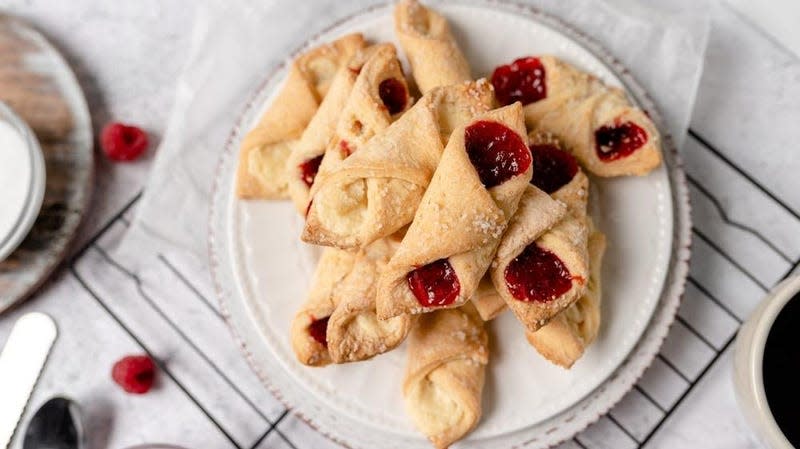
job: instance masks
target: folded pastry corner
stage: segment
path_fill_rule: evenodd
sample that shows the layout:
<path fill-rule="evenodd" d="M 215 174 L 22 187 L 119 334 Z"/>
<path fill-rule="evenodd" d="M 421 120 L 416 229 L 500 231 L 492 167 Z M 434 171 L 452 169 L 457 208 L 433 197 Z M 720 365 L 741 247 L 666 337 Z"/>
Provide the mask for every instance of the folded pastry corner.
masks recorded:
<path fill-rule="evenodd" d="M 308 243 L 345 248 L 363 247 L 380 238 L 391 235 L 410 222 L 437 166 L 446 141 L 453 128 L 488 110 L 494 101 L 491 86 L 484 80 L 434 89 L 424 96 L 397 120 L 384 130 L 373 137 L 354 153 L 322 176 L 315 183 L 302 237 Z"/>
<path fill-rule="evenodd" d="M 490 321 L 506 310 L 506 304 L 495 288 L 488 272 L 481 280 L 471 302 L 475 307 L 481 318 L 485 321 Z M 521 206 L 524 196 L 520 204 Z"/>
<path fill-rule="evenodd" d="M 530 147 L 534 174 L 524 199 L 501 242 L 491 269 L 491 275 L 495 288 L 518 319 L 530 332 L 535 331 L 572 304 L 585 293 L 588 276 L 588 257 L 587 248 L 588 230 L 586 213 L 588 198 L 588 179 L 570 154 L 562 150 L 551 136 L 532 133 Z"/>
<path fill-rule="evenodd" d="M 632 105 L 623 90 L 605 84 L 597 78 L 571 65 L 552 56 L 522 58 L 496 69 L 491 78 L 501 105 L 520 100 L 525 106 L 526 123 L 530 129 L 552 133 L 558 137 L 588 171 L 598 176 L 607 177 L 630 175 L 645 175 L 661 164 L 661 138 L 657 128 L 645 111 Z"/>
<path fill-rule="evenodd" d="M 332 362 L 341 363 L 365 360 L 393 349 L 404 341 L 413 323 L 412 316 L 402 315 L 386 320 L 378 320 L 375 305 L 377 282 L 380 271 L 386 264 L 400 241 L 390 237 L 375 242 L 366 248 L 356 259 L 351 271 L 334 290 L 334 302 L 336 306 L 328 322 L 327 335 L 328 349 Z"/>
<path fill-rule="evenodd" d="M 454 130 L 411 224 L 400 246 L 381 277 L 378 298 L 378 316 L 384 318 L 405 314 L 425 313 L 440 308 L 458 307 L 471 299 L 494 256 L 496 248 L 505 229 L 531 179 L 531 159 L 521 106 L 517 103 L 478 116 L 466 125 Z"/>
<path fill-rule="evenodd" d="M 327 336 L 329 319 L 335 308 L 333 293 L 336 286 L 351 272 L 356 258 L 356 254 L 333 248 L 326 248 L 322 253 L 312 280 L 307 299 L 296 314 L 291 325 L 291 343 L 296 356 L 301 363 L 311 366 L 324 366 L 331 362 L 328 346 Z"/>
<path fill-rule="evenodd" d="M 399 118 L 413 105 L 414 99 L 410 94 L 410 90 L 395 48 L 393 44 L 381 44 L 375 46 L 374 54 L 369 56 L 360 69 L 352 92 L 344 108 L 338 112 L 340 118 L 337 124 L 335 136 L 322 162 L 321 173 L 332 170 L 335 166 L 361 148 L 376 135 L 384 131 L 388 126 Z"/>
<path fill-rule="evenodd" d="M 414 79 L 420 91 L 424 94 L 436 87 L 454 84 L 472 79 L 468 62 L 454 39 L 447 20 L 441 15 L 422 5 L 416 0 L 402 0 L 396 4 L 395 13 L 395 30 L 399 41 L 409 59 Z"/>
<path fill-rule="evenodd" d="M 601 278 L 601 268 L 603 255 L 606 247 L 606 238 L 600 231 L 592 230 L 588 242 L 589 263 L 590 271 L 586 292 L 572 305 L 555 317 L 546 325 L 535 332 L 526 332 L 527 340 L 540 354 L 553 363 L 562 367 L 568 369 L 584 354 L 585 350 L 595 339 L 599 331 L 601 320 L 600 308 L 602 295 Z"/>
<path fill-rule="evenodd" d="M 349 62 L 338 70 L 328 93 L 297 144 L 292 149 L 286 168 L 290 195 L 301 215 L 307 211 L 311 190 L 316 178 L 349 155 L 373 136 L 384 129 L 405 111 L 411 103 L 405 78 L 393 44 L 377 44 L 356 52 Z"/>
<path fill-rule="evenodd" d="M 421 316 L 409 335 L 408 361 L 403 388 L 403 394 L 407 412 L 414 423 L 437 448 L 445 448 L 462 438 L 476 426 L 482 414 L 481 400 L 489 354 L 488 339 L 483 323 L 471 303 L 459 308 L 439 310 Z"/>
<path fill-rule="evenodd" d="M 364 47 L 365 41 L 360 33 L 345 36 L 332 43 L 313 48 L 299 56 L 289 65 L 287 77 L 283 85 L 254 128 L 247 133 L 241 143 L 237 174 L 237 196 L 247 199 L 277 199 L 287 197 L 287 180 L 285 170 L 286 162 L 292 147 L 298 140 L 317 111 L 319 104 L 326 95 L 337 70 L 348 62 L 355 52 Z"/>

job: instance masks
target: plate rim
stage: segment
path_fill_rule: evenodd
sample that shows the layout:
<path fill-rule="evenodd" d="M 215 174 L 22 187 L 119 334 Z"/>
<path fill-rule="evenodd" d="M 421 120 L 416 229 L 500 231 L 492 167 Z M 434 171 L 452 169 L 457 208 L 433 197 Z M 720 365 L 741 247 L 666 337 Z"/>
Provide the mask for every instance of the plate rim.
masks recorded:
<path fill-rule="evenodd" d="M 656 356 L 673 323 L 685 289 L 691 254 L 691 208 L 682 158 L 670 134 L 664 132 L 663 116 L 647 92 L 616 57 L 586 33 L 559 18 L 531 5 L 526 5 L 513 0 L 460 0 L 455 3 L 465 6 L 498 6 L 509 12 L 518 13 L 568 38 L 594 56 L 619 78 L 628 93 L 647 109 L 662 134 L 665 165 L 670 188 L 670 201 L 673 215 L 672 238 L 669 261 L 659 298 L 646 327 L 626 357 L 599 386 L 567 408 L 544 421 L 514 432 L 487 439 L 507 438 L 552 420 L 560 424 L 549 427 L 544 438 L 528 440 L 526 445 L 541 441 L 543 447 L 551 447 L 574 436 L 606 414 L 632 389 Z M 263 371 L 237 328 L 226 301 L 229 301 L 220 282 L 220 260 L 217 243 L 225 240 L 225 235 L 218 235 L 214 224 L 218 215 L 224 216 L 227 208 L 218 201 L 223 180 L 225 160 L 237 150 L 234 144 L 247 125 L 244 119 L 256 109 L 265 89 L 293 58 L 308 48 L 321 37 L 347 22 L 388 7 L 395 2 L 388 1 L 357 10 L 331 23 L 308 38 L 268 72 L 240 111 L 236 124 L 226 140 L 215 171 L 209 211 L 207 244 L 214 287 L 224 320 L 242 351 L 248 363 L 263 385 L 288 409 L 317 432 L 333 442 L 349 448 L 349 444 L 318 425 L 313 418 L 296 409 Z M 595 410 L 584 419 L 575 419 L 593 405 Z M 441 4 L 441 0 L 433 0 L 428 3 Z"/>
<path fill-rule="evenodd" d="M 45 283 L 65 259 L 74 258 L 75 244 L 78 232 L 84 224 L 93 196 L 97 159 L 95 155 L 94 132 L 94 123 L 83 86 L 73 67 L 62 52 L 51 41 L 47 36 L 29 21 L 23 18 L 0 12 L 0 22 L 15 28 L 35 41 L 53 62 L 59 66 L 60 81 L 56 84 L 67 100 L 67 104 L 74 120 L 74 126 L 66 140 L 86 154 L 88 159 L 83 182 L 77 184 L 74 218 L 68 219 L 64 226 L 62 235 L 51 242 L 48 246 L 46 252 L 50 253 L 48 262 L 39 268 L 35 281 L 31 282 L 22 290 L 9 297 L 0 296 L 0 315 L 30 299 Z M 45 184 L 41 191 L 42 199 L 33 220 L 32 229 L 41 212 L 47 198 L 47 178 L 46 171 L 47 159 L 35 132 L 31 131 L 32 138 L 39 144 L 42 160 L 42 175 Z M 27 238 L 30 231 L 23 238 Z"/>

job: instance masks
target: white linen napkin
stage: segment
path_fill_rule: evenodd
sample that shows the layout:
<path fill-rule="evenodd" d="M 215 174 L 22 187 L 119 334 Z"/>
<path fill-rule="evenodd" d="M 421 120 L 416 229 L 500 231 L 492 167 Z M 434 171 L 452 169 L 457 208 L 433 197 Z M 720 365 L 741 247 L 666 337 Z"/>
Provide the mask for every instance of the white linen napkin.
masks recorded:
<path fill-rule="evenodd" d="M 207 257 L 207 230 L 210 196 L 218 158 L 247 101 L 269 72 L 307 39 L 337 20 L 379 2 L 368 0 L 343 2 L 334 0 L 310 1 L 209 0 L 200 10 L 195 20 L 191 48 L 183 74 L 178 81 L 174 110 L 157 155 L 152 172 L 131 227 L 115 251 L 123 252 L 127 261 L 145 260 L 144 254 L 167 250 L 203 260 Z M 575 0 L 567 2 L 533 0 L 526 3 L 557 17 L 595 39 L 626 66 L 651 95 L 665 119 L 667 130 L 680 148 L 685 137 L 701 73 L 709 28 L 708 12 L 712 4 L 687 0 L 666 3 L 653 0 Z"/>

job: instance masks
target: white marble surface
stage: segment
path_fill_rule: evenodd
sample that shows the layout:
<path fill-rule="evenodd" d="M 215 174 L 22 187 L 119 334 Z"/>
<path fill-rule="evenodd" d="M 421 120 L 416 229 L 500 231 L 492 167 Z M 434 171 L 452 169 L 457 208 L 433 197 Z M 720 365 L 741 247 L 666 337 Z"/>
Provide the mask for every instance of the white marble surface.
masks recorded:
<path fill-rule="evenodd" d="M 146 181 L 150 166 L 170 113 L 175 91 L 175 81 L 186 59 L 195 12 L 199 2 L 191 0 L 139 0 L 132 2 L 118 2 L 98 0 L 2 0 L 0 4 L 0 11 L 22 17 L 41 31 L 62 51 L 78 77 L 87 98 L 96 132 L 108 121 L 130 122 L 148 130 L 152 143 L 150 151 L 137 162 L 122 164 L 110 163 L 97 148 L 96 186 L 91 211 L 86 218 L 76 246 L 80 246 L 124 206 L 142 187 Z"/>
<path fill-rule="evenodd" d="M 716 8 L 706 61 L 684 156 L 691 186 L 695 227 L 690 282 L 676 322 L 662 352 L 639 383 L 614 410 L 563 448 L 758 448 L 736 408 L 731 385 L 730 343 L 738 326 L 764 293 L 800 261 L 800 162 L 795 145 L 800 139 L 800 61 L 724 5 Z M 218 314 L 204 258 L 185 254 L 160 253 L 134 275 L 126 267 L 142 262 L 110 257 L 134 215 L 135 197 L 146 180 L 154 150 L 142 161 L 116 166 L 100 160 L 94 206 L 79 240 L 93 243 L 33 299 L 0 319 L 0 342 L 4 342 L 16 317 L 27 311 L 40 310 L 53 315 L 61 332 L 25 418 L 52 394 L 64 394 L 78 399 L 89 417 L 90 448 L 123 447 L 138 443 L 167 442 L 192 447 L 322 448 L 335 446 L 291 414 L 285 415 L 281 404 L 263 389 L 245 363 Z M 96 0 L 2 0 L 0 8 L 25 17 L 55 41 L 77 69 L 98 126 L 110 118 L 141 124 L 158 140 L 164 131 L 174 93 L 174 82 L 186 57 L 196 2 L 187 0 L 119 2 Z M 127 396 L 110 381 L 112 362 L 127 353 L 153 352 L 164 365 L 156 390 L 144 397 Z M 298 24 L 294 29 L 317 28 L 326 22 L 321 17 L 320 24 Z"/>

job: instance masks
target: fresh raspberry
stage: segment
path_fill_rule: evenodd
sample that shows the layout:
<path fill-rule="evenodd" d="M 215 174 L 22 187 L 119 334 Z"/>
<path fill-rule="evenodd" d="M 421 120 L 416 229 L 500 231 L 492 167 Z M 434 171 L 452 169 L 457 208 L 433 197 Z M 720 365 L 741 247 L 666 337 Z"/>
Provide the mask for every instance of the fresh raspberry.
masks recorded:
<path fill-rule="evenodd" d="M 143 394 L 148 392 L 154 384 L 156 367 L 152 359 L 145 355 L 138 356 L 126 356 L 115 363 L 112 370 L 112 379 L 127 392 L 135 394 Z"/>
<path fill-rule="evenodd" d="M 142 155 L 148 146 L 148 136 L 143 130 L 135 126 L 126 125 L 121 123 L 109 123 L 103 129 L 100 136 L 101 146 L 106 155 L 111 159 L 115 161 L 131 161 L 136 159 Z"/>

